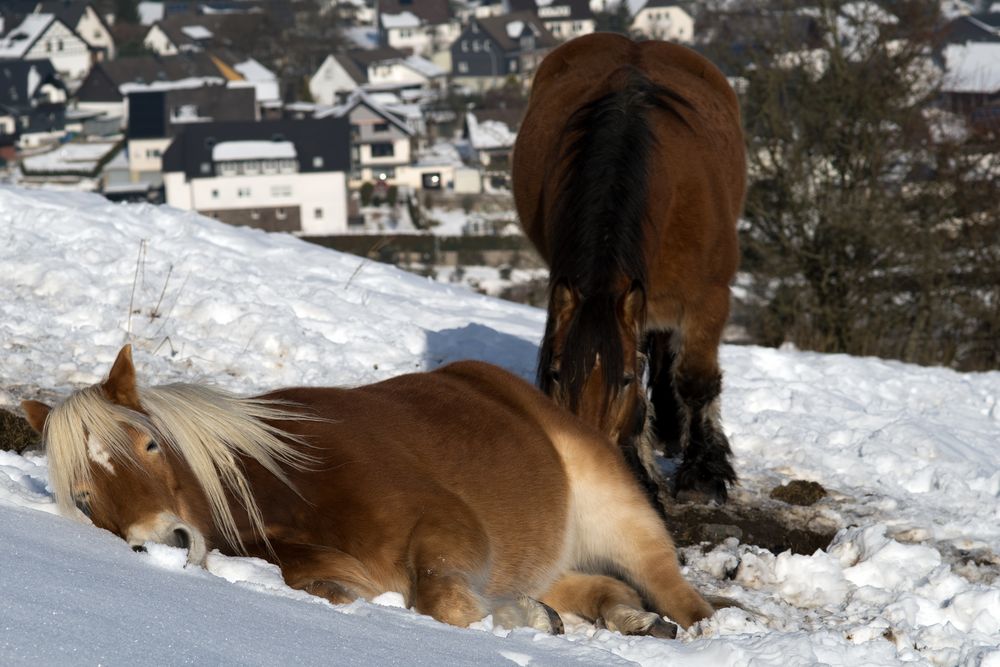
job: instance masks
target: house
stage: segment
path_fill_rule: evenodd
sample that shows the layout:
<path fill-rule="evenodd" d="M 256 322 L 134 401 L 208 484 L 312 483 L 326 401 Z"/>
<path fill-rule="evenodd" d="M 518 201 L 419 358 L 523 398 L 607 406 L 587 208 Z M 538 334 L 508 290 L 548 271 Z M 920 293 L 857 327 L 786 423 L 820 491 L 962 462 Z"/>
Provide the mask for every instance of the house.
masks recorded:
<path fill-rule="evenodd" d="M 367 90 L 398 90 L 412 88 L 439 88 L 446 76 L 446 72 L 421 56 L 408 55 L 396 49 L 386 47 L 372 50 L 357 49 L 328 56 L 323 62 L 309 81 L 310 94 L 315 102 L 328 105 L 340 103 L 356 90 L 363 87 Z"/>
<path fill-rule="evenodd" d="M 193 210 L 228 223 L 307 235 L 327 235 L 343 233 L 347 231 L 347 175 L 350 168 L 350 130 L 347 118 L 332 118 L 286 121 L 195 123 L 185 128 L 174 140 L 163 156 L 166 204 L 179 208 Z"/>
<path fill-rule="evenodd" d="M 596 29 L 596 17 L 591 8 L 588 0 L 544 0 L 538 5 L 537 13 L 542 22 L 556 39 L 566 41 L 583 35 L 593 33 Z"/>
<path fill-rule="evenodd" d="M 410 164 L 414 132 L 403 120 L 380 105 L 368 94 L 363 91 L 356 91 L 341 105 L 317 112 L 316 118 L 336 117 L 348 119 L 350 127 L 351 149 L 351 186 L 356 187 L 367 181 L 389 184 L 396 184 L 397 170 Z"/>
<path fill-rule="evenodd" d="M 523 114 L 518 110 L 497 109 L 470 111 L 466 113 L 464 135 L 468 142 L 472 160 L 479 165 L 488 183 L 497 188 L 509 188 L 510 157 L 516 138 L 516 130 Z"/>
<path fill-rule="evenodd" d="M 193 123 L 257 120 L 257 108 L 254 90 L 247 88 L 228 88 L 222 85 L 208 85 L 199 87 L 135 92 L 128 95 L 127 157 L 131 180 L 135 182 L 146 182 L 157 188 L 162 183 L 162 154 L 166 151 L 174 137 Z"/>
<path fill-rule="evenodd" d="M 663 0 L 649 0 L 643 6 L 634 13 L 631 27 L 633 31 L 651 39 L 657 39 L 685 43 L 691 43 L 694 38 L 694 17 L 682 7 L 680 3 Z"/>
<path fill-rule="evenodd" d="M 20 161 L 21 183 L 44 187 L 57 184 L 85 191 L 94 191 L 98 189 L 100 173 L 104 165 L 112 159 L 121 149 L 121 143 L 120 138 L 76 141 L 60 144 L 48 151 L 25 157 Z"/>
<path fill-rule="evenodd" d="M 72 87 L 72 82 L 80 81 L 87 75 L 91 67 L 91 57 L 90 46 L 69 26 L 52 14 L 28 14 L 18 26 L 10 30 L 0 41 L 0 59 L 29 60 L 48 59 L 63 79 Z"/>
<path fill-rule="evenodd" d="M 67 89 L 49 60 L 9 60 L 0 62 L 0 146 L 4 146 L 4 160 L 12 160 L 18 146 L 22 148 L 33 148 L 45 143 L 53 142 L 65 135 L 65 118 Z"/>
<path fill-rule="evenodd" d="M 73 29 L 77 35 L 89 45 L 97 61 L 114 59 L 116 55 L 115 43 L 110 27 L 91 2 L 84 0 L 45 0 L 37 5 L 34 12 L 54 15 L 66 25 Z"/>
<path fill-rule="evenodd" d="M 988 111 L 978 111 L 1000 101 L 1000 42 L 970 42 L 965 44 L 952 44 L 945 47 L 942 54 L 945 73 L 941 88 L 944 106 L 948 110 L 971 117 L 978 114 L 980 117 Z"/>
<path fill-rule="evenodd" d="M 182 88 L 192 88 L 204 85 L 223 85 L 227 81 L 211 57 L 203 53 L 197 53 L 163 57 L 152 55 L 117 58 L 116 60 L 96 64 L 75 94 L 75 104 L 78 109 L 101 112 L 107 116 L 121 118 L 121 126 L 125 127 L 127 123 L 127 97 L 129 93 L 153 89 Z"/>
<path fill-rule="evenodd" d="M 347 53 L 339 53 L 327 56 L 309 81 L 309 90 L 313 100 L 317 103 L 329 105 L 337 104 L 367 82 L 367 69 L 360 66 Z"/>
<path fill-rule="evenodd" d="M 187 14 L 176 14 L 152 23 L 143 40 L 144 47 L 161 56 L 177 55 L 182 52 L 198 52 L 217 44 L 216 32 L 224 17 L 215 15 Z"/>
<path fill-rule="evenodd" d="M 546 53 L 558 43 L 536 15 L 526 11 L 522 11 L 494 17 L 472 18 L 451 47 L 453 82 L 470 88 L 484 89 L 503 85 L 508 76 L 531 75 Z"/>
<path fill-rule="evenodd" d="M 379 0 L 376 4 L 376 24 L 379 34 L 379 43 L 417 55 L 428 57 L 438 52 L 445 51 L 461 31 L 460 23 L 452 14 L 448 0 Z"/>

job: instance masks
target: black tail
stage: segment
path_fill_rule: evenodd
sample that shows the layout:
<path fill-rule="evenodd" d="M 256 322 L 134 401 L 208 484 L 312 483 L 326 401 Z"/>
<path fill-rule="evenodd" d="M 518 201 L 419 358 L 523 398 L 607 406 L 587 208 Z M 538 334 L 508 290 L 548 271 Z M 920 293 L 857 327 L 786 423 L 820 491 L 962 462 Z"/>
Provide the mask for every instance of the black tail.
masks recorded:
<path fill-rule="evenodd" d="M 619 390 L 618 380 L 626 364 L 619 341 L 615 288 L 624 276 L 632 284 L 647 285 L 645 257 L 650 157 L 658 147 L 650 114 L 656 109 L 671 115 L 690 127 L 682 111 L 693 106 L 680 94 L 655 83 L 635 67 L 625 65 L 610 76 L 612 90 L 576 110 L 568 120 L 561 139 L 562 153 L 557 164 L 563 169 L 554 204 L 551 247 L 559 249 L 551 257 L 550 287 L 562 283 L 573 287 L 581 297 L 560 358 L 560 383 L 571 405 L 577 405 L 587 376 L 599 354 L 606 379 L 605 395 L 609 397 Z M 555 320 L 551 311 L 539 355 L 538 386 L 547 394 L 552 394 L 553 343 Z M 626 457 L 637 479 L 653 499 L 659 486 L 634 453 L 625 451 Z"/>

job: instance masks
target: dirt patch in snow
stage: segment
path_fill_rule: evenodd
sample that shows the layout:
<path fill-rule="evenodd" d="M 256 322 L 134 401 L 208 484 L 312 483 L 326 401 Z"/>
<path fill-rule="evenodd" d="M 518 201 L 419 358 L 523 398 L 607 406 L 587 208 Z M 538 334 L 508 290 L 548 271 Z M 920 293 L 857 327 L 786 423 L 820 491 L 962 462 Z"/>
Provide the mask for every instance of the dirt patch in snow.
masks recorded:
<path fill-rule="evenodd" d="M 37 448 L 40 444 L 40 438 L 23 417 L 0 408 L 0 449 L 13 451 L 19 454 L 30 448 Z"/>

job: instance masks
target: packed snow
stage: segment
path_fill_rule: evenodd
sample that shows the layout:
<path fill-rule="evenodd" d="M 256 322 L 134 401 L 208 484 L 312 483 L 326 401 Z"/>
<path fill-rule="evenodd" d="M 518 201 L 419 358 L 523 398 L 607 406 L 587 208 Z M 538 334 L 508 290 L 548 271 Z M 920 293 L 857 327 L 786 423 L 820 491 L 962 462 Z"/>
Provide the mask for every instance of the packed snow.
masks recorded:
<path fill-rule="evenodd" d="M 685 548 L 686 574 L 706 593 L 731 597 L 747 608 L 726 608 L 673 641 L 620 635 L 570 618 L 564 636 L 495 629 L 489 617 L 467 629 L 448 627 L 403 608 L 397 593 L 338 607 L 285 586 L 276 567 L 259 560 L 211 555 L 206 570 L 187 567 L 181 550 L 156 546 L 139 555 L 111 534 L 57 515 L 42 453 L 0 453 L 0 664 L 154 663 L 335 664 L 742 665 L 1000 665 L 1000 373 L 965 374 L 880 360 L 728 345 L 722 351 L 725 380 L 723 419 L 742 479 L 735 501 L 752 504 L 774 486 L 796 478 L 822 482 L 831 495 L 803 511 L 805 519 L 842 528 L 830 548 L 811 554 L 775 553 L 730 539 L 711 549 Z M 0 188 L 0 406 L 14 411 L 21 398 L 56 400 L 71 390 L 102 380 L 121 344 L 132 342 L 141 379 L 148 383 L 203 379 L 246 393 L 286 385 L 356 385 L 465 358 L 486 359 L 531 378 L 545 312 L 492 299 L 280 235 L 235 227 L 165 207 L 111 204 L 94 195 Z"/>

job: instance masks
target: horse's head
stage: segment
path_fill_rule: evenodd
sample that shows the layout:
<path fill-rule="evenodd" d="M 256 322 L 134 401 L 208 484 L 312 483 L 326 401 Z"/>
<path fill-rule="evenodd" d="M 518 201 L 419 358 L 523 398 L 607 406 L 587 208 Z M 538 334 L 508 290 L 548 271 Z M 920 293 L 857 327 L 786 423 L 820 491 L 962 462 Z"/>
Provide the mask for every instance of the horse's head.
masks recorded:
<path fill-rule="evenodd" d="M 119 535 L 137 550 L 150 541 L 188 549 L 190 563 L 203 564 L 208 550 L 205 536 L 210 529 L 206 499 L 188 465 L 167 445 L 140 402 L 130 348 L 126 346 L 120 352 L 107 381 L 75 393 L 55 409 L 34 400 L 21 403 L 29 422 L 43 437 L 49 459 L 50 480 L 58 504 L 65 514 L 83 513 L 97 526 Z"/>
<path fill-rule="evenodd" d="M 547 326 L 540 353 L 538 382 L 541 389 L 558 403 L 600 430 L 616 442 L 622 442 L 640 433 L 645 425 L 646 399 L 642 386 L 642 377 L 645 370 L 645 357 L 641 348 L 645 313 L 645 294 L 640 282 L 626 282 L 618 292 L 603 292 L 584 296 L 564 280 L 554 284 L 550 297 Z"/>

